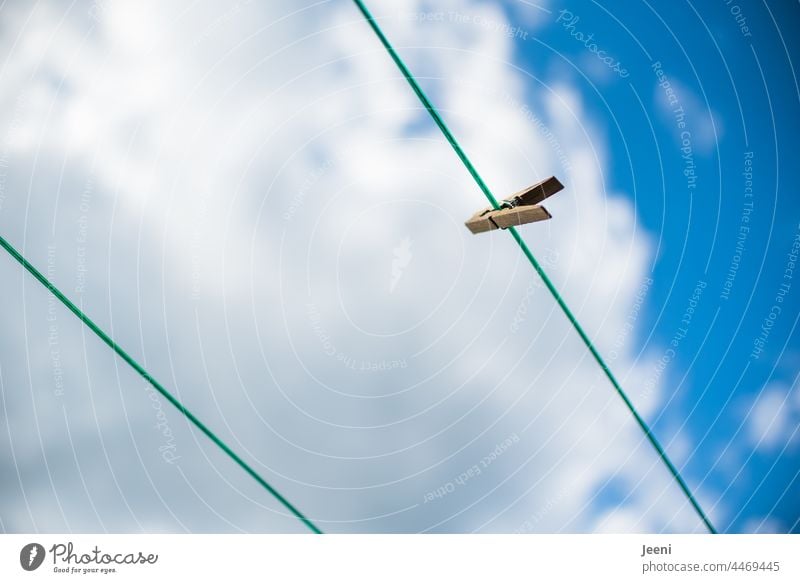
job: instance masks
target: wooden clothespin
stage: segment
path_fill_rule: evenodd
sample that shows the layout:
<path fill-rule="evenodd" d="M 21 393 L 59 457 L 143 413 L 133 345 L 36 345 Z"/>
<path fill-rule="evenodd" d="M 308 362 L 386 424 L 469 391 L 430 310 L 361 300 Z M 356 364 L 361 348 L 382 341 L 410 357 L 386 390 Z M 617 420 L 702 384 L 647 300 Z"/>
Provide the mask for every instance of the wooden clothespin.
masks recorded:
<path fill-rule="evenodd" d="M 544 208 L 538 204 L 564 188 L 558 179 L 553 176 L 543 181 L 518 192 L 500 202 L 500 210 L 490 207 L 477 212 L 465 224 L 473 234 L 511 227 L 549 219 L 552 215 Z"/>

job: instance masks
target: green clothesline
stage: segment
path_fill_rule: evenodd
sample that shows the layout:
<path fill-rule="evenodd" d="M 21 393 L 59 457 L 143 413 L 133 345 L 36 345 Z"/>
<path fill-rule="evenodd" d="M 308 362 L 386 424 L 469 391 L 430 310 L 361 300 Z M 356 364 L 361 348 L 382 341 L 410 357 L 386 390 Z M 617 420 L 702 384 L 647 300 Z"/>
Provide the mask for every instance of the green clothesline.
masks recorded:
<path fill-rule="evenodd" d="M 508 230 L 546 286 L 597 362 L 674 478 L 709 531 L 716 534 L 716 530 L 689 488 L 676 467 L 671 461 L 648 425 L 640 415 L 608 366 L 569 308 L 560 294 L 526 244 L 514 227 L 510 227 Z M 353 0 L 413 90 L 492 206 L 496 209 L 500 208 L 498 202 L 457 141 L 434 106 L 427 97 L 412 74 L 388 40 L 362 0 Z"/>
<path fill-rule="evenodd" d="M 0 245 L 15 259 L 36 279 L 43 285 L 107 345 L 151 385 L 181 413 L 244 470 L 296 517 L 315 533 L 321 534 L 321 530 L 262 477 L 211 430 L 192 413 L 174 396 L 168 391 L 135 360 L 41 273 L 20 253 L 0 235 Z"/>

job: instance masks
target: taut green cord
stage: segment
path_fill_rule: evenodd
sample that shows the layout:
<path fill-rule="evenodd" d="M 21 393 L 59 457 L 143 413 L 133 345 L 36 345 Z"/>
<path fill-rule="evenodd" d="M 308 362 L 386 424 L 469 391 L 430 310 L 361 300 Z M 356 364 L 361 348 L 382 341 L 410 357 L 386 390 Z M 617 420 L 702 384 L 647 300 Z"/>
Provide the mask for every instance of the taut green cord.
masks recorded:
<path fill-rule="evenodd" d="M 655 449 L 709 531 L 716 534 L 717 532 L 679 472 L 671 461 L 648 425 L 637 411 L 608 366 L 526 244 L 514 227 L 509 227 L 509 231 L 562 310 L 602 369 L 648 439 Z M 435 108 L 424 93 L 414 77 L 385 36 L 374 18 L 361 0 L 353 0 L 413 90 L 484 194 L 494 208 L 499 210 L 499 204 Z"/>
<path fill-rule="evenodd" d="M 296 517 L 306 525 L 313 533 L 322 534 L 321 530 L 307 518 L 216 435 L 167 390 L 80 309 L 43 275 L 21 254 L 0 235 L 0 245 L 15 259 L 35 278 L 57 298 L 107 345 L 149 383 L 181 413 L 244 470 Z"/>

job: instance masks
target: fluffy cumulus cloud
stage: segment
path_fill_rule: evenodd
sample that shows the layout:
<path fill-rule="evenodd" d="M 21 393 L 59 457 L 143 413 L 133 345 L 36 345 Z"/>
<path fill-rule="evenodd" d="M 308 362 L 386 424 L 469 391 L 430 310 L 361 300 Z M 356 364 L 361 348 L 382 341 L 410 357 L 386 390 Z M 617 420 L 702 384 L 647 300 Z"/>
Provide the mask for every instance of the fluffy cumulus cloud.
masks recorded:
<path fill-rule="evenodd" d="M 766 450 L 774 450 L 780 447 L 791 447 L 797 438 L 797 429 L 800 418 L 800 407 L 797 402 L 797 390 L 776 382 L 766 386 L 761 392 L 746 415 L 746 429 L 749 438 L 754 447 Z"/>
<path fill-rule="evenodd" d="M 159 379 L 294 502 L 328 531 L 691 531 L 703 529 L 589 354 L 507 233 L 470 236 L 462 220 L 487 203 L 351 4 L 282 2 L 123 3 L 6 5 L 1 13 L 0 129 L 5 137 L 1 230 Z M 9 298 L 3 304 L 0 359 L 3 412 L 3 529 L 25 530 L 298 531 L 303 528 L 6 257 L 0 267 Z M 484 3 L 456 0 L 431 3 L 410 1 L 374 4 L 375 13 L 498 197 L 555 173 L 567 187 L 547 204 L 555 219 L 520 230 L 627 387 L 645 414 L 655 415 L 662 400 L 652 358 L 634 357 L 638 294 L 647 282 L 652 248 L 629 203 L 607 188 L 608 153 L 576 90 L 562 80 L 516 67 L 511 27 L 520 22 L 531 35 L 548 21 L 540 12 L 525 19 Z"/>

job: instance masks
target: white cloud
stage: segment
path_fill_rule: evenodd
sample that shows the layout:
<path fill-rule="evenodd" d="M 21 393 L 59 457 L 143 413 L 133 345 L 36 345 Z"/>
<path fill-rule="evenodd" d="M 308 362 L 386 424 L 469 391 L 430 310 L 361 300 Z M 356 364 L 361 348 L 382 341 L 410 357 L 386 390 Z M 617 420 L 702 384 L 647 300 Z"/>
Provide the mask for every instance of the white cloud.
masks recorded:
<path fill-rule="evenodd" d="M 80 192 L 88 174 L 97 178 L 90 223 L 90 290 L 83 298 L 91 312 L 195 410 L 327 530 L 516 530 L 535 516 L 534 530 L 695 530 L 699 523 L 578 338 L 505 232 L 473 238 L 460 223 L 485 201 L 354 8 L 345 2 L 307 9 L 286 1 L 265 6 L 245 3 L 233 14 L 207 4 L 163 14 L 161 6 L 106 4 L 96 30 L 76 16 L 59 27 L 60 7 L 47 4 L 37 12 L 23 38 L 0 82 L 7 92 L 38 91 L 21 125 L 29 138 L 14 151 L 15 169 L 41 179 L 31 193 L 41 211 L 26 217 L 22 205 L 10 205 L 0 219 L 19 240 L 24 225 L 29 241 L 46 240 L 50 219 L 58 217 L 59 282 L 73 283 Z M 613 346 L 646 273 L 651 247 L 627 201 L 606 189 L 608 155 L 574 88 L 555 78 L 529 102 L 525 88 L 532 80 L 513 67 L 510 39 L 487 26 L 416 25 L 403 16 L 428 9 L 411 1 L 374 10 L 498 197 L 554 173 L 568 186 L 548 204 L 555 219 L 521 230 L 536 254 L 556 257 L 548 271 L 602 352 L 619 351 L 614 367 L 632 385 L 649 374 L 653 362 L 632 360 L 632 347 Z M 70 390 L 64 400 L 52 400 L 43 297 L 31 296 L 28 319 L 0 338 L 15 347 L 22 327 L 38 365 L 3 360 L 6 399 L 16 401 L 18 386 L 44 388 L 38 400 L 13 402 L 16 418 L 11 444 L 26 459 L 44 456 L 59 468 L 54 476 L 33 469 L 7 505 L 28 493 L 35 519 L 15 518 L 17 530 L 98 530 L 92 512 L 109 529 L 286 530 L 297 526 L 262 509 L 277 507 L 173 413 L 168 413 L 187 479 L 153 453 L 163 443 L 143 388 L 97 342 L 72 343 L 82 329 L 64 313 L 59 320 Z M 512 433 L 521 440 L 462 488 L 433 504 L 422 497 L 478 463 Z M 413 239 L 413 257 L 394 293 L 387 288 L 394 248 L 404 238 Z M 628 495 L 615 511 L 595 496 L 603 484 L 616 478 L 626 485 Z M 442 6 L 501 23 L 504 13 L 481 4 L 453 1 Z M 57 495 L 65 507 L 63 519 L 42 517 Z M 60 206 L 56 209 L 51 179 L 64 169 Z M 656 409 L 661 395 L 656 390 L 641 404 L 646 412 Z M 368 367 L 395 360 L 406 365 L 377 373 Z M 522 302 L 528 306 L 516 333 L 509 329 Z M 68 418 L 76 445 L 65 441 L 62 417 Z M 104 492 L 80 485 L 86 471 Z M 37 413 L 43 421 L 37 431 L 28 423 Z M 45 83 L 41 70 L 65 85 Z"/>
<path fill-rule="evenodd" d="M 776 520 L 768 517 L 761 519 L 754 518 L 748 520 L 743 527 L 743 533 L 765 534 L 774 533 L 785 533 L 787 529 Z"/>
<path fill-rule="evenodd" d="M 796 434 L 800 412 L 792 401 L 791 392 L 786 384 L 773 382 L 763 389 L 747 414 L 746 421 L 747 432 L 751 442 L 755 447 L 770 450 L 788 445 L 789 442 Z"/>

